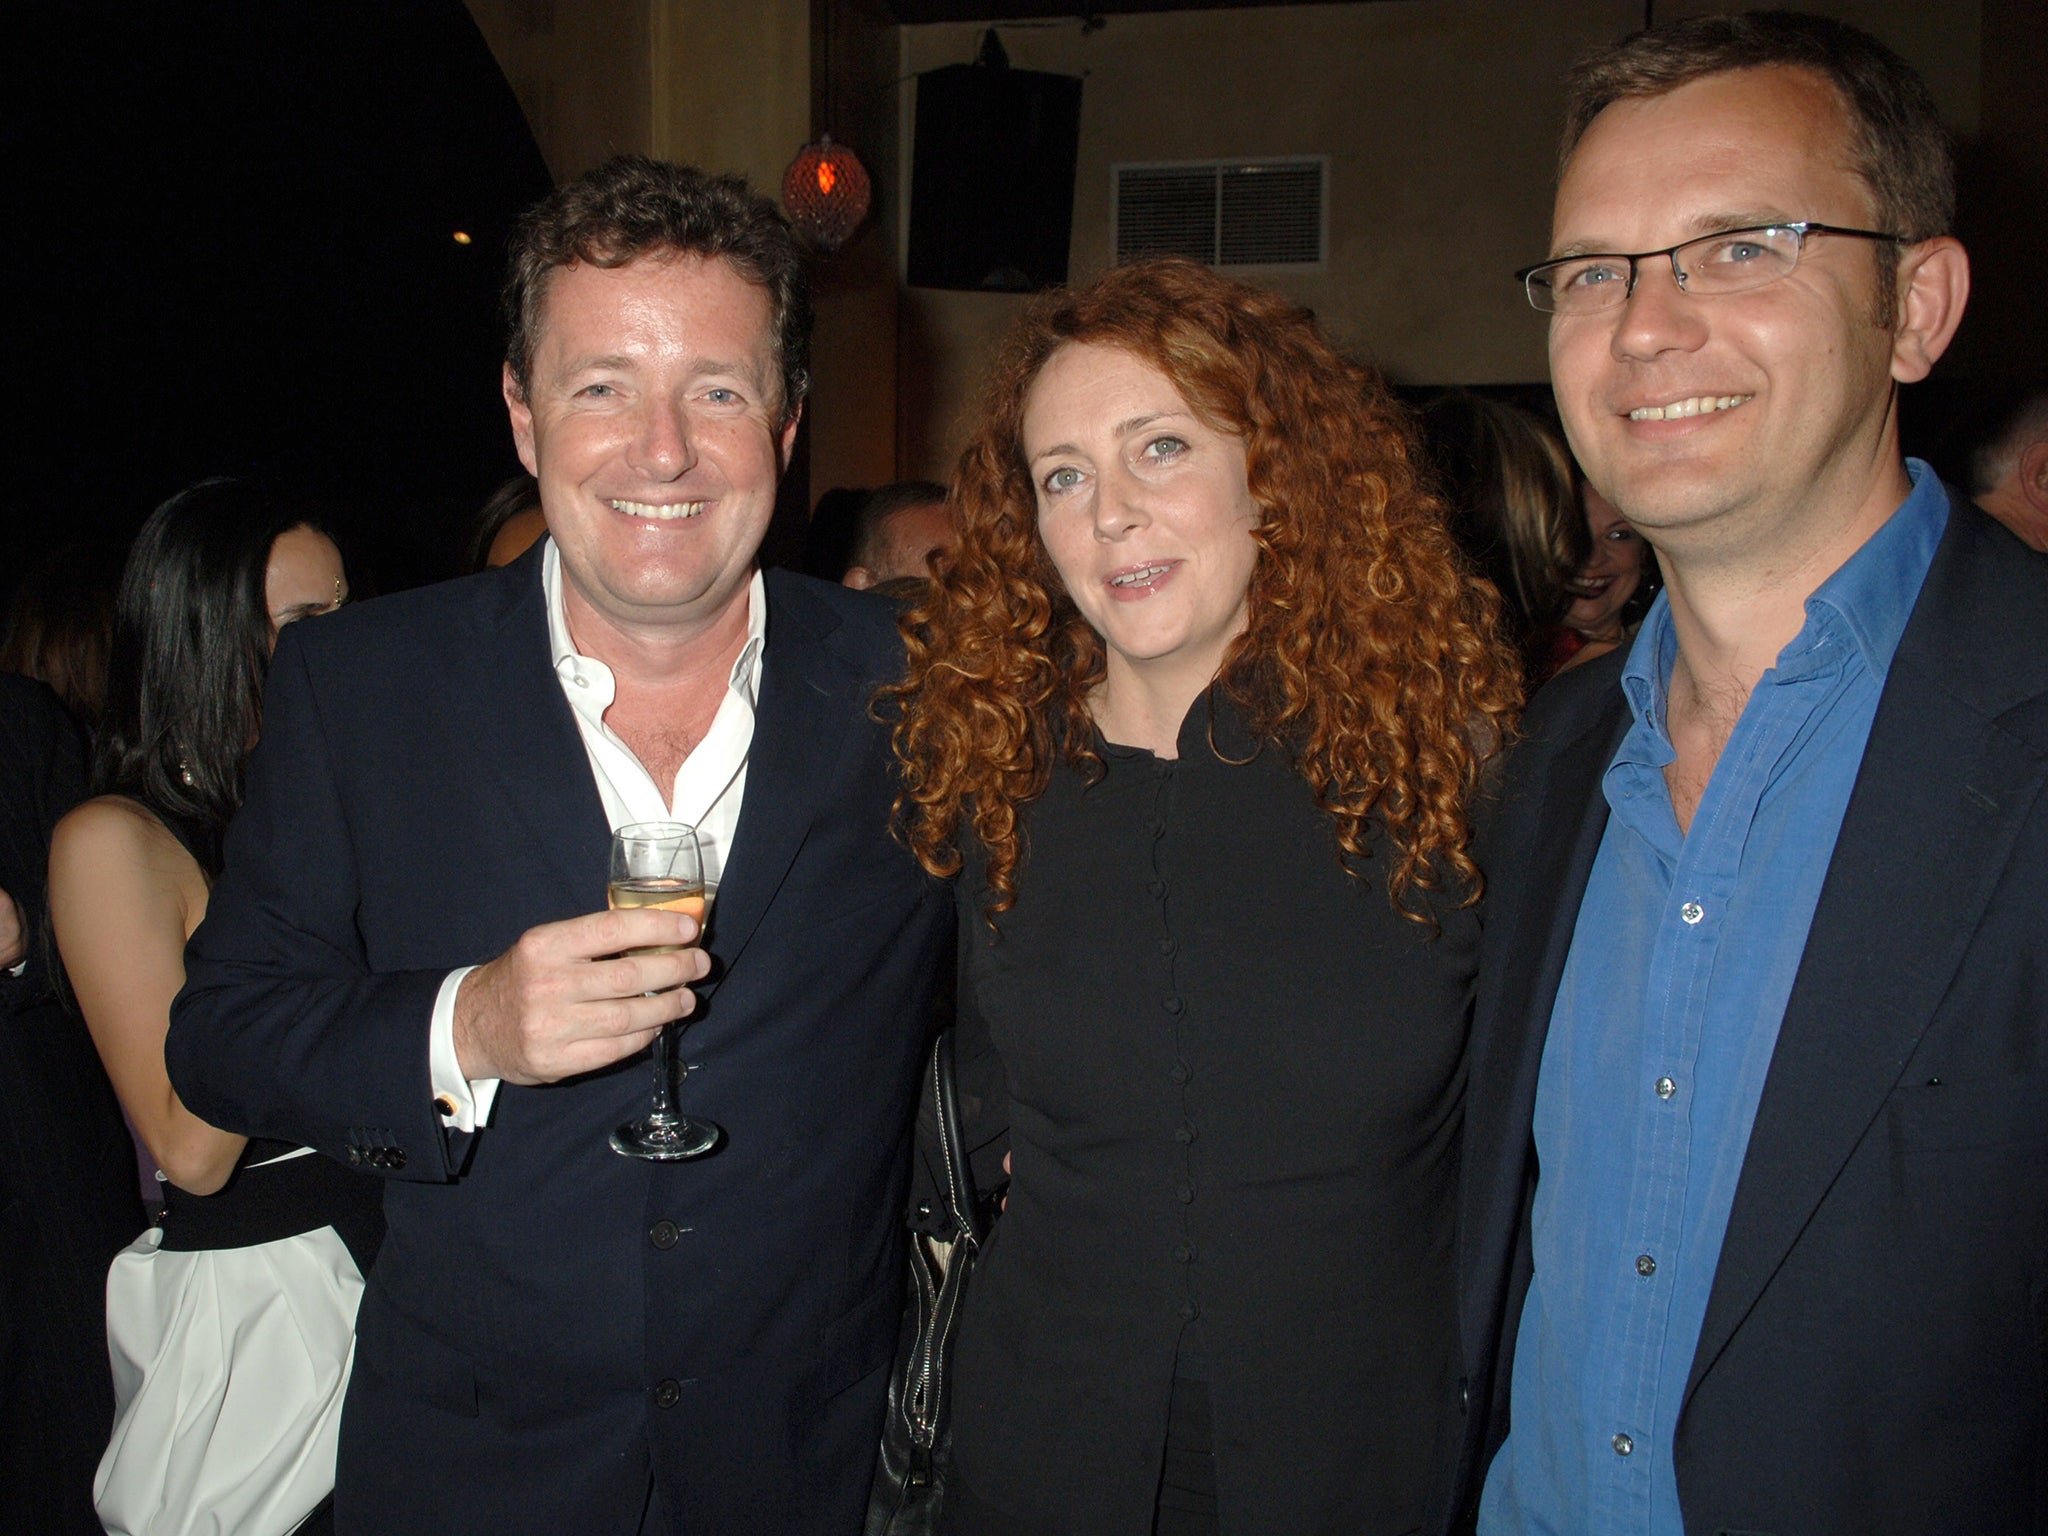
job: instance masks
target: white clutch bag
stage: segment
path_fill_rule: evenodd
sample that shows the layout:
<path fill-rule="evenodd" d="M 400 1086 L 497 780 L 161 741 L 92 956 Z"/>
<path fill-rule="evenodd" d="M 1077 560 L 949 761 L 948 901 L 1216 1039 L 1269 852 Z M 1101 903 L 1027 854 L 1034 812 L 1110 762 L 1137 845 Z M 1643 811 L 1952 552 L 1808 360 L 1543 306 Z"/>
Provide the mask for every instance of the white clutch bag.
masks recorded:
<path fill-rule="evenodd" d="M 333 1490 L 338 1426 L 352 1360 L 354 1319 L 365 1282 L 332 1226 L 248 1247 L 164 1252 L 159 1229 L 147 1231 L 113 1260 L 107 1287 L 108 1336 L 116 1404 L 113 1433 L 94 1480 L 95 1506 L 110 1536 L 286 1536 Z"/>

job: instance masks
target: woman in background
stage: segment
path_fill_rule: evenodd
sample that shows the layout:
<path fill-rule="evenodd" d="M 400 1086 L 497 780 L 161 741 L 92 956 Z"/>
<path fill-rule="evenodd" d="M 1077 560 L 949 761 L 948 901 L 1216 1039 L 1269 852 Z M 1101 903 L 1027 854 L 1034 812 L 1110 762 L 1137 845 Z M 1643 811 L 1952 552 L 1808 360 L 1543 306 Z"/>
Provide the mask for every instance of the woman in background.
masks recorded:
<path fill-rule="evenodd" d="M 1550 673 L 1549 647 L 1575 597 L 1573 586 L 1592 551 L 1574 485 L 1571 461 L 1558 434 L 1536 416 L 1513 405 L 1457 389 L 1430 402 L 1422 412 L 1423 431 L 1438 489 L 1447 504 L 1451 532 L 1478 573 L 1492 584 L 1502 597 L 1505 635 L 1523 657 L 1524 674 L 1532 686 Z"/>
<path fill-rule="evenodd" d="M 1036 303 L 1006 341 L 953 489 L 961 544 L 904 622 L 911 658 L 897 734 L 907 837 L 926 868 L 956 881 L 962 959 L 957 1048 L 981 1183 L 1014 1159 L 1006 1206 L 978 1267 L 957 1341 L 945 1529 L 970 1536 L 1397 1533 L 1424 1527 L 1456 1397 L 1452 1227 L 1463 1054 L 1477 943 L 1468 800 L 1519 698 L 1515 662 L 1493 638 L 1493 597 L 1467 575 L 1420 480 L 1408 418 L 1375 377 L 1330 349 L 1303 310 L 1184 261 L 1146 261 Z"/>
<path fill-rule="evenodd" d="M 481 507 L 468 536 L 464 560 L 465 575 L 509 564 L 541 538 L 547 531 L 536 478 L 523 472 L 501 483 Z"/>
<path fill-rule="evenodd" d="M 8 604 L 4 632 L 0 632 L 0 672 L 16 673 L 43 681 L 56 693 L 89 736 L 99 712 L 113 627 L 114 598 L 125 554 L 118 546 L 72 543 L 51 551 L 23 573 Z"/>
<path fill-rule="evenodd" d="M 110 1532 L 183 1529 L 182 1521 L 211 1518 L 221 1530 L 288 1530 L 332 1489 L 332 1424 L 323 1452 L 291 1443 L 292 1427 L 338 1403 L 346 1372 L 346 1327 L 334 1358 L 325 1341 L 277 1337 L 273 1327 L 352 1312 L 381 1224 L 376 1184 L 286 1145 L 254 1142 L 203 1123 L 184 1108 L 168 1079 L 163 1048 L 187 939 L 203 918 L 228 823 L 240 801 L 244 765 L 260 731 L 262 683 L 279 628 L 340 606 L 348 586 L 332 540 L 247 482 L 203 481 L 160 506 L 138 534 L 121 581 L 102 718 L 93 749 L 90 798 L 58 824 L 50 856 L 50 917 L 71 988 L 127 1116 L 163 1179 L 164 1221 L 116 1259 L 107 1296 L 117 1404 L 114 1438 L 94 1491 Z"/>
<path fill-rule="evenodd" d="M 1571 585 L 1571 602 L 1551 643 L 1548 676 L 1604 655 L 1631 641 L 1655 591 L 1656 565 L 1646 543 L 1610 501 L 1589 483 L 1581 481 L 1581 498 L 1590 541 L 1590 554 Z"/>

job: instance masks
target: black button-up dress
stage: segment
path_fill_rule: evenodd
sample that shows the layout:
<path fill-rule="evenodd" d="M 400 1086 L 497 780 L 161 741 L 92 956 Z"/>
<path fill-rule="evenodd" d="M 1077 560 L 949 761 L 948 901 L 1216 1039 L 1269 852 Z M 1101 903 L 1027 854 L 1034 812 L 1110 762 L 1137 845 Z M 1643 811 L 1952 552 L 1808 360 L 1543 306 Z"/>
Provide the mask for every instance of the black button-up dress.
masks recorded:
<path fill-rule="evenodd" d="M 1219 1521 L 1222 1536 L 1402 1533 L 1429 1521 L 1456 1401 L 1453 1218 L 1463 1060 L 1479 930 L 1474 913 L 1440 901 L 1436 931 L 1392 909 L 1383 854 L 1346 873 L 1331 824 L 1284 750 L 1253 743 L 1221 695 L 1192 707 L 1174 761 L 1097 742 L 1107 771 L 1093 783 L 1062 765 L 1027 814 L 1017 902 L 988 929 L 979 850 L 971 849 L 958 887 L 962 960 L 958 1045 L 979 1174 L 1014 1152 L 1014 1182 L 973 1287 L 957 1345 L 953 1414 L 956 1469 L 978 1505 L 1020 1533 L 1149 1533 L 1175 1373 L 1207 1382 L 1213 1408 Z"/>

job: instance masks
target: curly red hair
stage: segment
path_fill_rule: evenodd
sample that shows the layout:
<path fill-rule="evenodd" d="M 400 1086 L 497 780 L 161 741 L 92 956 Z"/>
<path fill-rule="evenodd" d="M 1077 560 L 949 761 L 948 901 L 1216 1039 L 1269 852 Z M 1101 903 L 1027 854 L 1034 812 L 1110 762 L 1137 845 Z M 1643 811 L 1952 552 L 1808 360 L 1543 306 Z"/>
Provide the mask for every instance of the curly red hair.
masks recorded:
<path fill-rule="evenodd" d="M 904 779 L 896 811 L 915 857 L 934 875 L 957 873 L 963 820 L 986 851 L 990 914 L 1013 905 L 1020 857 L 1019 810 L 1042 794 L 1056 757 L 1095 772 L 1088 699 L 1106 676 L 1102 640 L 1076 609 L 1038 535 L 1035 493 L 1020 445 L 1027 393 L 1051 355 L 1069 342 L 1118 347 L 1159 370 L 1203 421 L 1244 442 L 1249 490 L 1260 511 L 1245 630 L 1231 643 L 1217 680 L 1259 738 L 1284 745 L 1332 821 L 1348 869 L 1370 856 L 1379 826 L 1393 851 L 1389 895 L 1407 912 L 1448 878 L 1466 901 L 1478 895 L 1467 811 L 1487 753 L 1504 738 L 1520 699 L 1516 659 L 1496 638 L 1496 598 L 1467 572 L 1425 483 L 1412 421 L 1375 373 L 1331 349 L 1305 310 L 1188 261 L 1162 258 L 1121 265 L 1081 291 L 1057 291 L 1036 301 L 1008 336 L 987 385 L 980 421 L 960 459 L 949 502 L 961 535 L 957 551 L 937 557 L 930 596 L 903 616 L 910 662 L 905 682 L 883 694 L 899 711 L 893 741 Z"/>

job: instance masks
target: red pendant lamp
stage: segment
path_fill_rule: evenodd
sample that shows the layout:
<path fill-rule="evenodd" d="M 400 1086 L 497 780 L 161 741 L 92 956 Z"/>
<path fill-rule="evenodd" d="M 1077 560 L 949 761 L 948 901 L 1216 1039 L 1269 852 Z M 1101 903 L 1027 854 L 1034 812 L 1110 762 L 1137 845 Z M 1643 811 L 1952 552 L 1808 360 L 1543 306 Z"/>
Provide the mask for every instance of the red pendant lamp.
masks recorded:
<path fill-rule="evenodd" d="M 782 183 L 782 203 L 795 229 L 824 252 L 832 254 L 844 246 L 866 217 L 871 207 L 872 186 L 867 172 L 853 152 L 825 134 L 799 151 L 787 170 Z"/>

